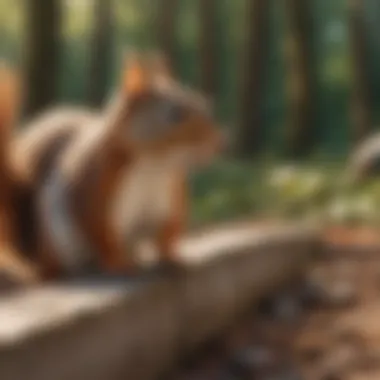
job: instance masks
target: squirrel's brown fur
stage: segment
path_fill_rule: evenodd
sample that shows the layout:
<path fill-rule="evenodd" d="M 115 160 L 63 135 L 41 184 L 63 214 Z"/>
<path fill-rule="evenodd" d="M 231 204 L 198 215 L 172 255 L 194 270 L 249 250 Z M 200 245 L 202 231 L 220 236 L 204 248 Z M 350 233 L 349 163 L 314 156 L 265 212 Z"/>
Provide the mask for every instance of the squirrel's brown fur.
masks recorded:
<path fill-rule="evenodd" d="M 146 59 L 136 56 L 129 58 L 121 79 L 121 85 L 114 98 L 102 114 L 91 126 L 80 131 L 72 142 L 66 147 L 40 196 L 39 204 L 40 238 L 40 251 L 47 275 L 55 275 L 72 269 L 65 266 L 62 259 L 67 253 L 64 245 L 70 240 L 67 236 L 59 244 L 52 221 L 59 212 L 53 211 L 54 204 L 66 203 L 70 221 L 66 220 L 79 234 L 89 250 L 95 253 L 101 268 L 111 273 L 130 271 L 133 267 L 130 252 L 124 252 L 131 248 L 140 233 L 154 242 L 163 261 L 176 262 L 176 244 L 186 223 L 187 183 L 188 171 L 212 157 L 220 149 L 221 133 L 211 115 L 207 103 L 201 96 L 181 87 L 171 76 L 168 67 L 162 59 Z M 58 201 L 54 198 L 59 192 Z M 47 200 L 53 195 L 52 201 Z"/>

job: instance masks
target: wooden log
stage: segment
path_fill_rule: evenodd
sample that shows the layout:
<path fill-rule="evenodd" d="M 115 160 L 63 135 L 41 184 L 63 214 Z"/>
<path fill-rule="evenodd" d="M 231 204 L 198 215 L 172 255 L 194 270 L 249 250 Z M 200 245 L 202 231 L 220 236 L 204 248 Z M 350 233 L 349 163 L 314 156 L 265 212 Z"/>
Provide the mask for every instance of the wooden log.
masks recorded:
<path fill-rule="evenodd" d="M 318 234 L 312 229 L 298 226 L 257 228 L 249 224 L 237 226 L 227 226 L 195 234 L 183 240 L 179 247 L 186 270 L 178 276 L 153 275 L 133 281 L 114 279 L 100 281 L 89 279 L 37 289 L 0 299 L 0 379 L 5 380 L 35 380 L 66 379 L 79 380 L 154 379 L 174 366 L 180 356 L 192 350 L 201 343 L 221 333 L 241 313 L 255 301 L 301 273 L 319 246 Z"/>

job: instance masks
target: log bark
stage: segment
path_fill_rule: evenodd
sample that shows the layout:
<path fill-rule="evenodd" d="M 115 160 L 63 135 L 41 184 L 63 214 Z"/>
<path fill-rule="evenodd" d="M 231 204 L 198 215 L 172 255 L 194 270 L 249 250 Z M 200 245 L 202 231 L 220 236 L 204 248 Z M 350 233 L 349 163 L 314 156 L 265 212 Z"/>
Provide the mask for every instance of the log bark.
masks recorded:
<path fill-rule="evenodd" d="M 79 280 L 66 284 L 39 288 L 23 294 L 0 301 L 0 379 L 5 380 L 46 380 L 63 378 L 69 373 L 72 380 L 102 380 L 125 379 L 146 380 L 169 377 L 163 375 L 178 363 L 179 358 L 184 357 L 205 342 L 223 333 L 260 299 L 302 276 L 321 247 L 317 232 L 300 225 L 256 228 L 247 226 L 226 227 L 202 232 L 185 238 L 179 246 L 179 253 L 185 270 L 177 276 L 163 274 L 132 281 L 125 278 Z"/>

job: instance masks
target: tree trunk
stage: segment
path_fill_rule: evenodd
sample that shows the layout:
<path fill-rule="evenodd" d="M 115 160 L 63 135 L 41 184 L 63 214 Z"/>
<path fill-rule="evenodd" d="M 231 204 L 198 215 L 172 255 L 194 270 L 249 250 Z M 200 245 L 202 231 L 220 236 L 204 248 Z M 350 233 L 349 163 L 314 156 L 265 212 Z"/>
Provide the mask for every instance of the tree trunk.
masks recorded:
<path fill-rule="evenodd" d="M 351 108 L 353 125 L 353 138 L 355 142 L 358 142 L 366 136 L 371 129 L 370 91 L 367 64 L 367 43 L 365 35 L 365 26 L 363 4 L 363 0 L 350 0 L 349 17 L 349 23 L 351 47 L 351 51 L 353 74 L 353 83 L 352 104 Z"/>
<path fill-rule="evenodd" d="M 176 17 L 179 5 L 178 0 L 160 0 L 158 6 L 157 27 L 157 31 L 158 45 L 160 49 L 165 55 L 172 66 L 174 72 L 175 71 L 176 53 Z"/>
<path fill-rule="evenodd" d="M 108 77 L 110 66 L 110 57 L 112 53 L 112 25 L 113 21 L 112 6 L 111 0 L 96 0 L 94 6 L 94 28 L 92 46 L 92 50 L 89 73 L 88 96 L 89 102 L 92 106 L 99 107 L 104 100 L 107 91 Z"/>
<path fill-rule="evenodd" d="M 289 117 L 285 140 L 285 146 L 286 154 L 294 158 L 306 155 L 310 153 L 316 142 L 315 135 L 315 88 L 313 78 L 315 76 L 314 67 L 312 36 L 312 20 L 309 0 L 286 0 L 286 7 L 289 30 L 287 51 L 288 71 L 289 109 Z"/>
<path fill-rule="evenodd" d="M 264 85 L 265 67 L 268 39 L 268 0 L 247 0 L 247 15 L 246 26 L 247 30 L 245 43 L 243 47 L 243 53 L 242 72 L 243 74 L 241 92 L 239 101 L 240 105 L 240 117 L 237 144 L 237 153 L 243 157 L 249 157 L 258 153 L 261 143 L 262 117 L 262 102 Z"/>
<path fill-rule="evenodd" d="M 200 66 L 201 64 L 200 81 L 201 87 L 205 94 L 214 97 L 216 90 L 218 73 L 216 40 L 217 24 L 216 15 L 218 3 L 214 0 L 199 0 L 200 31 Z"/>
<path fill-rule="evenodd" d="M 27 12 L 27 16 L 26 63 L 25 71 L 27 92 L 26 96 L 25 113 L 28 116 L 32 116 L 55 102 L 58 76 L 59 52 L 59 46 L 61 26 L 61 15 L 60 2 L 55 0 L 29 0 L 26 2 Z"/>

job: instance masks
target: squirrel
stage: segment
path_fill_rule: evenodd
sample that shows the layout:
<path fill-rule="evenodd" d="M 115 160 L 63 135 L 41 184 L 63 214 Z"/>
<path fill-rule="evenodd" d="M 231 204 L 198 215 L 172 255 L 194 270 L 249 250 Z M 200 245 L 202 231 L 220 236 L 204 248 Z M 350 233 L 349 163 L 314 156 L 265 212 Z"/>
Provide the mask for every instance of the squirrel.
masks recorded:
<path fill-rule="evenodd" d="M 16 178 L 10 158 L 10 145 L 12 138 L 12 134 L 20 104 L 22 95 L 21 86 L 17 73 L 13 71 L 2 62 L 0 65 L 0 270 L 6 276 L 6 280 L 20 284 L 34 284 L 37 280 L 37 269 L 22 255 L 17 243 L 16 211 L 14 208 L 14 195 L 18 188 Z"/>
<path fill-rule="evenodd" d="M 94 122 L 98 116 L 96 112 L 78 107 L 57 107 L 44 112 L 31 121 L 26 123 L 14 133 L 9 142 L 9 161 L 14 178 L 17 185 L 13 196 L 14 202 L 16 230 L 19 247 L 30 259 L 35 259 L 37 248 L 37 231 L 36 206 L 35 202 L 39 192 L 40 187 L 44 182 L 48 174 L 53 167 L 60 153 L 75 137 L 79 131 Z"/>
<path fill-rule="evenodd" d="M 161 263 L 179 267 L 176 245 L 186 226 L 187 212 L 189 199 L 187 181 L 191 170 L 205 165 L 217 155 L 224 143 L 224 136 L 212 115 L 210 105 L 203 96 L 186 88 L 174 79 L 168 64 L 161 54 L 148 57 L 131 53 L 124 63 L 119 88 L 101 115 L 85 128 L 81 129 L 71 143 L 66 146 L 38 192 L 37 206 L 39 238 L 38 252 L 45 279 L 81 271 L 87 261 L 95 261 L 101 269 L 111 274 L 134 274 L 136 267 L 132 258 L 136 245 L 142 239 L 150 239 L 157 249 Z"/>

